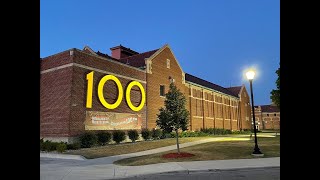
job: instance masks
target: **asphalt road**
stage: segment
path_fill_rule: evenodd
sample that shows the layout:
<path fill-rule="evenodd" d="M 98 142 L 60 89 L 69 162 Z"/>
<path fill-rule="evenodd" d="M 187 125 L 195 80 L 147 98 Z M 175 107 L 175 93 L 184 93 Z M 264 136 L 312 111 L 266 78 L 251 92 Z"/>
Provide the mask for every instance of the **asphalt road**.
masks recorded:
<path fill-rule="evenodd" d="M 209 172 L 210 171 L 200 172 L 190 172 L 189 174 L 183 173 L 166 173 L 162 174 L 144 175 L 134 177 L 126 178 L 122 178 L 122 180 L 162 180 L 162 179 L 167 180 L 280 180 L 280 167 L 270 167 L 268 168 L 252 168 L 248 169 L 226 170 L 217 170 Z"/>

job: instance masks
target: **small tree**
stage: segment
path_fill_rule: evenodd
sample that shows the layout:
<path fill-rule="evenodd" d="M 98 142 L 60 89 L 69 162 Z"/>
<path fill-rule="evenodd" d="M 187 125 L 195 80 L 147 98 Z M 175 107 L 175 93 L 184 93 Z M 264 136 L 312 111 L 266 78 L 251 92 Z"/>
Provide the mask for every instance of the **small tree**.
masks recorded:
<path fill-rule="evenodd" d="M 164 103 L 166 107 L 161 107 L 159 110 L 159 114 L 157 114 L 158 118 L 156 122 L 159 127 L 165 132 L 171 133 L 173 130 L 176 132 L 176 136 L 177 150 L 180 155 L 178 130 L 181 129 L 184 131 L 188 129 L 187 128 L 189 121 L 189 117 L 188 119 L 189 114 L 188 110 L 185 108 L 186 100 L 185 96 L 180 91 L 174 84 L 175 83 L 171 83 L 170 86 L 168 93 L 166 93 L 166 99 Z"/>
<path fill-rule="evenodd" d="M 280 66 L 276 72 L 278 76 L 277 81 L 276 79 L 276 83 L 277 89 L 273 89 L 271 92 L 271 96 L 270 97 L 275 104 L 276 106 L 280 108 Z"/>

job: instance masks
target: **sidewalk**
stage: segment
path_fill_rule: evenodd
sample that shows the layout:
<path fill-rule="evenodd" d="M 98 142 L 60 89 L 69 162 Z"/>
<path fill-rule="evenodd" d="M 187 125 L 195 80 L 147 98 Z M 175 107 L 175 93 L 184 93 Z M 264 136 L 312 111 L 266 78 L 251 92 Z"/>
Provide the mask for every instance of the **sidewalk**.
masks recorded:
<path fill-rule="evenodd" d="M 91 164 L 81 164 L 85 161 L 74 160 L 70 160 L 54 159 L 54 162 L 43 157 L 42 161 L 50 161 L 46 164 L 41 164 L 40 169 L 40 178 L 43 179 L 57 180 L 60 179 L 66 180 L 99 179 L 118 179 L 122 178 L 138 176 L 143 175 L 163 173 L 180 173 L 190 174 L 196 172 L 202 172 L 223 170 L 244 169 L 252 168 L 275 167 L 280 167 L 280 156 L 275 158 L 264 158 L 246 159 L 222 160 L 202 161 L 180 162 L 175 162 L 154 164 L 150 165 L 138 166 L 121 166 L 110 164 L 99 165 Z"/>
<path fill-rule="evenodd" d="M 165 147 L 134 153 L 120 155 L 93 159 L 85 159 L 82 157 L 76 157 L 76 155 L 68 155 L 64 156 L 55 154 L 45 153 L 40 154 L 40 175 L 41 179 L 110 179 L 130 177 L 140 175 L 175 172 L 173 173 L 191 173 L 195 171 L 208 171 L 232 169 L 247 168 L 276 167 L 280 167 L 280 157 L 272 158 L 237 159 L 229 160 L 198 161 L 161 163 L 141 166 L 120 166 L 112 164 L 114 161 L 126 158 L 156 153 L 176 149 L 176 145 L 175 145 Z M 228 137 L 217 137 L 215 138 L 180 144 L 181 148 L 195 145 L 203 143 L 221 140 Z M 60 159 L 62 158 L 68 158 L 66 159 Z"/>

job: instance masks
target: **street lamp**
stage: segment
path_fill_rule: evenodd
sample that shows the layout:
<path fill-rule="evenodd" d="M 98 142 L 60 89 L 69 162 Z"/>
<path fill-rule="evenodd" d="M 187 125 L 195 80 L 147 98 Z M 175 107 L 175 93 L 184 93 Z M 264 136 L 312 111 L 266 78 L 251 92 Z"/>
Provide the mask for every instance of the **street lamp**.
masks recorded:
<path fill-rule="evenodd" d="M 255 75 L 255 72 L 251 70 L 246 73 L 246 74 L 248 81 L 249 79 L 250 85 L 251 96 L 252 108 L 253 121 L 254 127 L 255 143 L 254 151 L 253 151 L 252 155 L 259 155 L 257 156 L 263 155 L 260 150 L 258 146 L 257 140 L 256 129 L 255 117 L 254 104 L 253 95 L 252 82 Z"/>

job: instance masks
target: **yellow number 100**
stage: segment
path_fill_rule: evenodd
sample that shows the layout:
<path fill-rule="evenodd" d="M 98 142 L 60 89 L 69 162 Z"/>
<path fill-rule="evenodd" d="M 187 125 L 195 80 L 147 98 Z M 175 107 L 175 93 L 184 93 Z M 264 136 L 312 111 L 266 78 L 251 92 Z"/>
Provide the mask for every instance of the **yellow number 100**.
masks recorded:
<path fill-rule="evenodd" d="M 117 108 L 120 104 L 123 98 L 123 89 L 120 80 L 116 77 L 112 75 L 106 75 L 99 81 L 98 88 L 98 96 L 99 100 L 102 104 L 102 105 L 108 109 L 113 109 Z M 138 111 L 142 109 L 145 103 L 146 96 L 145 95 L 145 91 L 143 87 L 140 82 L 135 81 L 133 81 L 128 84 L 126 91 L 126 101 L 129 107 L 134 111 Z M 118 91 L 118 97 L 115 103 L 111 104 L 107 103 L 106 101 L 103 94 L 103 90 L 105 83 L 109 80 L 113 80 L 116 84 Z M 88 82 L 87 88 L 87 92 L 86 107 L 88 108 L 92 108 L 92 102 L 93 78 L 94 72 L 92 71 L 92 72 L 88 73 L 86 77 L 86 78 Z M 133 86 L 138 86 L 140 90 L 142 95 L 140 104 L 137 107 L 132 104 L 130 96 L 130 93 Z"/>

